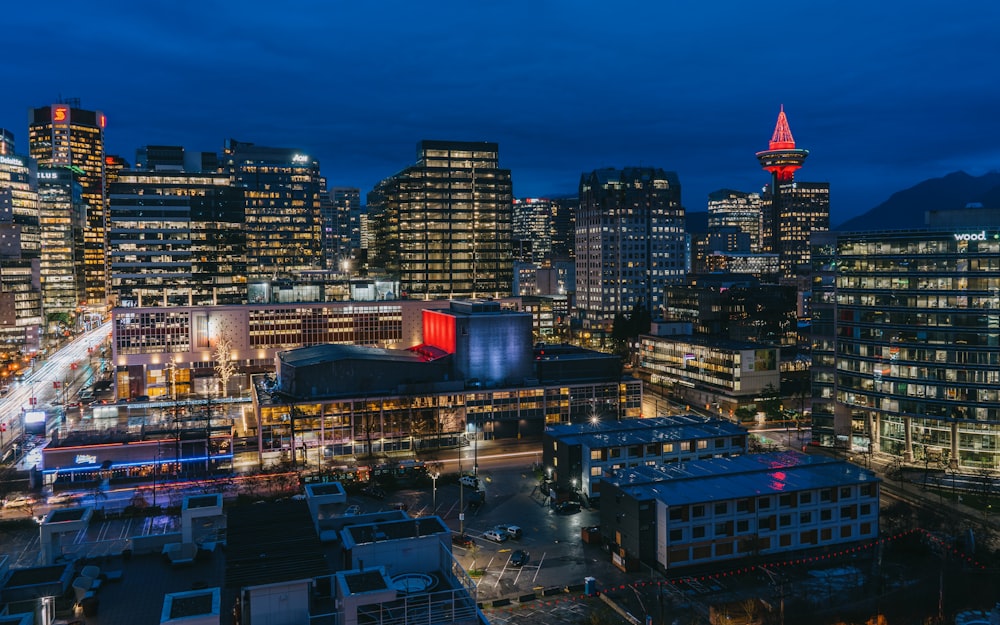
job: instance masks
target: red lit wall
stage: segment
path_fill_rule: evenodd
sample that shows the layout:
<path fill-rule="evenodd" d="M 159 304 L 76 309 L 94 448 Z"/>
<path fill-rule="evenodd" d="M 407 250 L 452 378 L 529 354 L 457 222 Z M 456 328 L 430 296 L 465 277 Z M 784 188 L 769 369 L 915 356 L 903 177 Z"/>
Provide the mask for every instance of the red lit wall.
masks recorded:
<path fill-rule="evenodd" d="M 454 354 L 456 350 L 456 317 L 431 310 L 424 310 L 422 319 L 423 323 L 423 340 L 424 344 L 436 347 L 450 354 Z"/>

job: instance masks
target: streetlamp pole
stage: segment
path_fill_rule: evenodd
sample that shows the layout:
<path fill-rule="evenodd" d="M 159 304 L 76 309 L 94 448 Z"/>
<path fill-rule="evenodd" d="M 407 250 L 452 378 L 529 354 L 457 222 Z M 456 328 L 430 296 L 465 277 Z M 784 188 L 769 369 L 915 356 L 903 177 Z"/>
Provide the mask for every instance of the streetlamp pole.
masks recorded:
<path fill-rule="evenodd" d="M 440 475 L 440 474 L 436 469 L 429 474 L 432 480 L 432 514 L 436 509 L 436 482 Z"/>

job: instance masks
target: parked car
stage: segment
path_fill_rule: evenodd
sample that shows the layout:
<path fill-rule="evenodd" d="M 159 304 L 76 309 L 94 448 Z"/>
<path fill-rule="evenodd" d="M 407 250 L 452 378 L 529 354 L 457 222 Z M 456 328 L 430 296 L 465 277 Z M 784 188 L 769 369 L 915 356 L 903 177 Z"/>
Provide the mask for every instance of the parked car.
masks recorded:
<path fill-rule="evenodd" d="M 566 501 L 559 503 L 556 507 L 556 513 L 568 514 L 580 512 L 581 508 L 579 502 L 573 501 Z"/>
<path fill-rule="evenodd" d="M 516 550 L 511 554 L 510 559 L 510 565 L 516 567 L 521 567 L 528 562 L 529 558 L 528 552 L 521 550 Z"/>
<path fill-rule="evenodd" d="M 362 489 L 362 494 L 379 499 L 384 499 L 386 495 L 385 490 L 375 484 L 369 484 Z"/>
<path fill-rule="evenodd" d="M 483 533 L 483 538 L 493 541 L 493 542 L 502 543 L 508 540 L 508 536 L 506 532 L 501 532 L 494 529 L 490 529 Z"/>
<path fill-rule="evenodd" d="M 355 516 L 360 514 L 360 505 L 352 505 L 345 508 L 344 516 Z"/>
<path fill-rule="evenodd" d="M 459 482 L 462 486 L 475 489 L 477 490 L 481 490 L 481 482 L 478 477 L 474 476 L 466 475 L 460 476 Z"/>
<path fill-rule="evenodd" d="M 466 547 L 470 546 L 472 543 L 471 537 L 464 533 L 452 533 L 452 543 L 459 546 Z"/>
<path fill-rule="evenodd" d="M 392 510 L 407 511 L 408 509 L 408 504 L 404 502 L 395 502 L 390 505 Z"/>
<path fill-rule="evenodd" d="M 510 524 L 502 523 L 495 526 L 494 529 L 505 532 L 513 539 L 520 539 L 523 534 L 522 528 L 516 525 Z"/>

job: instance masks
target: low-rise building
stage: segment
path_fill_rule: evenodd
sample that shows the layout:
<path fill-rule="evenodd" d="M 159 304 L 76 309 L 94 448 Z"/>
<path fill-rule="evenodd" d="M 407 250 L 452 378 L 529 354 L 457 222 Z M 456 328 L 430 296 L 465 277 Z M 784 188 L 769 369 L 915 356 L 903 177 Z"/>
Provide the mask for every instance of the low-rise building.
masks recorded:
<path fill-rule="evenodd" d="M 561 487 L 576 488 L 591 498 L 600 497 L 602 480 L 622 470 L 642 466 L 656 466 L 715 457 L 727 457 L 746 453 L 747 431 L 730 421 L 691 415 L 622 420 L 609 420 L 600 411 L 605 407 L 594 405 L 591 420 L 583 423 L 548 426 L 543 434 L 543 463 L 550 479 Z"/>
<path fill-rule="evenodd" d="M 873 472 L 840 460 L 791 452 L 779 452 L 625 469 L 604 480 L 600 530 L 612 547 L 613 561 L 625 570 L 642 563 L 666 571 L 688 566 L 718 563 L 751 556 L 765 557 L 874 539 L 879 531 L 879 479 Z"/>

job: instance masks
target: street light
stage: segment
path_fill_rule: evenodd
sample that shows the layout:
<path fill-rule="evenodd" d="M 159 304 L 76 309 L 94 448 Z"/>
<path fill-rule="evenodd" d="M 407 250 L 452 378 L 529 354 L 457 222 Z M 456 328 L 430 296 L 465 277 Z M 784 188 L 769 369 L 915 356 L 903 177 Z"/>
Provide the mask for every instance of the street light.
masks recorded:
<path fill-rule="evenodd" d="M 436 480 L 440 477 L 440 473 L 437 469 L 430 471 L 429 476 L 432 480 L 432 514 L 436 509 Z"/>

